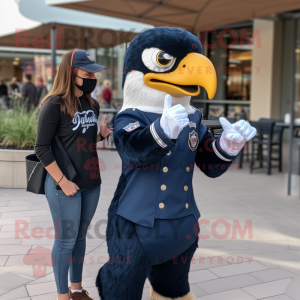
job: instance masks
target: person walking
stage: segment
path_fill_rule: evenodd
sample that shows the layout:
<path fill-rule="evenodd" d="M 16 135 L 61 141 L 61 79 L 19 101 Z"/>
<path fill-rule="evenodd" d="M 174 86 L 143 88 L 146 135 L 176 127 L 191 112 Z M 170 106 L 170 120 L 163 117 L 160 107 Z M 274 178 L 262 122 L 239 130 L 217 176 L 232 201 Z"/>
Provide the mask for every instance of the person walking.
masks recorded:
<path fill-rule="evenodd" d="M 34 109 L 37 105 L 38 104 L 37 99 L 37 90 L 35 86 L 32 82 L 32 75 L 30 74 L 23 74 L 23 83 L 21 89 L 21 94 L 18 96 L 21 96 L 25 103 L 26 100 L 26 105 L 28 110 Z"/>
<path fill-rule="evenodd" d="M 99 114 L 99 104 L 90 96 L 96 85 L 95 73 L 106 67 L 97 64 L 87 51 L 76 49 L 65 54 L 62 59 L 51 92 L 42 100 L 39 114 L 37 136 L 35 146 L 35 153 L 47 171 L 45 183 L 45 194 L 50 208 L 55 230 L 55 238 L 52 250 L 54 276 L 59 300 L 88 300 L 92 299 L 82 287 L 82 278 L 83 264 L 86 247 L 86 236 L 88 228 L 96 210 L 100 195 L 101 179 L 99 169 L 99 162 L 96 147 L 96 143 L 106 138 L 113 132 L 112 128 L 108 129 L 105 122 L 101 123 L 99 135 L 97 128 L 97 121 Z M 71 181 L 66 162 L 59 146 L 56 141 L 57 136 L 77 172 L 76 177 Z M 68 288 L 68 272 L 70 276 L 71 286 Z"/>
<path fill-rule="evenodd" d="M 112 95 L 112 91 L 110 87 L 111 87 L 111 81 L 107 79 L 105 81 L 104 79 L 102 93 L 104 108 L 109 108 L 111 107 Z"/>

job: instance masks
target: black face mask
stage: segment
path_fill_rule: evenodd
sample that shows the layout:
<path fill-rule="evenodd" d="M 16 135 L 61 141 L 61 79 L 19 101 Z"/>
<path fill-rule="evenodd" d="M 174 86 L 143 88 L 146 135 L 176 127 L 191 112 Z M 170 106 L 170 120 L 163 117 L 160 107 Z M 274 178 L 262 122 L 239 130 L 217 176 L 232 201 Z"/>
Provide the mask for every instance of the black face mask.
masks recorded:
<path fill-rule="evenodd" d="M 82 79 L 83 79 L 83 84 L 80 86 L 78 86 L 75 82 L 75 84 L 79 89 L 85 93 L 89 94 L 93 92 L 95 88 L 97 83 L 97 79 L 89 79 L 80 77 L 76 75 L 78 77 Z"/>

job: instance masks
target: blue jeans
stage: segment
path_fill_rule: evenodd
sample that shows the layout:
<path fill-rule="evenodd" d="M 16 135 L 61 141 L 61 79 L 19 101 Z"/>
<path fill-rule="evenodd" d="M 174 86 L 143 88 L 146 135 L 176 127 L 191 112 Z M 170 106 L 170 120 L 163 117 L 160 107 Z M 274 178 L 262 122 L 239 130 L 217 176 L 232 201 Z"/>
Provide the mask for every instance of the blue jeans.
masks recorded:
<path fill-rule="evenodd" d="M 96 210 L 100 194 L 100 185 L 89 189 L 80 189 L 74 196 L 70 197 L 66 196 L 62 190 L 56 190 L 54 180 L 48 172 L 45 182 L 45 192 L 49 205 L 54 225 L 55 233 L 55 239 L 52 251 L 52 259 L 54 275 L 58 293 L 63 294 L 68 293 L 68 272 L 70 266 L 70 282 L 77 283 L 82 281 L 82 276 L 83 264 L 86 247 L 86 236 L 88 228 Z"/>

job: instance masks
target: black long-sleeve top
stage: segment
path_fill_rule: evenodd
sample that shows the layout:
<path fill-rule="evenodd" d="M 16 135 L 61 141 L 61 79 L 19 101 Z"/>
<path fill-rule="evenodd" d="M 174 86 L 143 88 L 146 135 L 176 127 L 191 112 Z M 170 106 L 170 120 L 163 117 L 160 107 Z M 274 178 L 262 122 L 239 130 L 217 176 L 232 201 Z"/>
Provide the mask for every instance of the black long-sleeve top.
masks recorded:
<path fill-rule="evenodd" d="M 85 95 L 79 98 L 81 104 L 78 109 L 73 118 L 61 112 L 60 107 L 60 101 L 63 101 L 55 96 L 51 96 L 42 107 L 39 114 L 37 136 L 35 146 L 35 153 L 40 160 L 44 167 L 49 165 L 56 160 L 58 165 L 66 177 L 68 177 L 68 172 L 66 168 L 66 161 L 54 138 L 56 132 L 62 145 L 66 151 L 78 175 L 72 181 L 78 185 L 80 189 L 93 187 L 101 184 L 101 180 L 99 168 L 99 163 L 96 146 L 97 142 L 97 121 L 99 114 L 99 106 L 98 102 L 94 100 L 95 104 L 92 108 Z"/>

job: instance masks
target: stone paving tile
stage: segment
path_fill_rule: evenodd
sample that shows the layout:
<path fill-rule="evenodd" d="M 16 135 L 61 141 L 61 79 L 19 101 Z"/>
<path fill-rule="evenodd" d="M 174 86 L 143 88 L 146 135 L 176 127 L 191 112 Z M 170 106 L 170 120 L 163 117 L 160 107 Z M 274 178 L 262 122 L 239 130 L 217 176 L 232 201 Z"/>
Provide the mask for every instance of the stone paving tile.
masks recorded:
<path fill-rule="evenodd" d="M 9 256 L 2 255 L 1 257 L 0 255 L 0 267 L 4 266 L 7 261 L 9 257 Z"/>
<path fill-rule="evenodd" d="M 27 278 L 33 280 L 37 279 L 34 276 L 34 270 L 32 265 L 27 265 L 23 263 L 17 266 L 5 266 L 0 268 L 0 275 L 3 275 L 10 272 L 11 273 L 26 277 Z M 45 271 L 47 275 L 53 271 L 52 267 L 48 266 Z"/>
<path fill-rule="evenodd" d="M 190 284 L 190 289 L 193 294 L 197 297 L 200 297 L 206 295 L 208 294 L 200 288 L 197 284 Z"/>
<path fill-rule="evenodd" d="M 0 289 L 6 292 L 8 292 L 19 287 L 21 287 L 31 281 L 31 279 L 27 277 L 22 276 L 9 272 L 6 273 L 1 275 L 0 276 Z"/>
<path fill-rule="evenodd" d="M 51 293 L 42 294 L 35 296 L 31 296 L 31 298 L 30 296 L 31 300 L 56 300 L 57 298 L 57 294 L 58 293 L 55 292 Z M 56 290 L 55 288 L 54 290 Z"/>
<path fill-rule="evenodd" d="M 1 295 L 1 300 L 30 300 L 30 297 L 29 299 L 27 291 L 25 287 L 26 286 L 21 286 L 21 287 L 14 289 L 6 293 Z"/>
<path fill-rule="evenodd" d="M 248 273 L 267 269 L 268 268 L 261 264 L 254 261 L 252 261 L 249 263 L 233 264 L 231 265 L 219 267 L 212 268 L 208 269 L 213 273 L 220 277 L 232 276 L 235 275 Z"/>
<path fill-rule="evenodd" d="M 17 200 L 13 198 L 9 201 L 9 204 L 7 205 L 8 207 L 13 206 L 21 206 L 26 205 L 24 206 L 28 205 L 32 205 L 32 202 L 30 201 L 21 200 Z"/>
<path fill-rule="evenodd" d="M 31 246 L 13 245 L 1 245 L 0 250 L 0 255 L 14 255 L 23 254 L 25 255 L 31 248 Z"/>
<path fill-rule="evenodd" d="M 293 278 L 290 283 L 286 290 L 285 289 L 285 294 L 295 300 L 300 300 L 300 278 Z"/>
<path fill-rule="evenodd" d="M 1 214 L 1 218 L 8 218 L 23 219 L 23 217 L 38 216 L 44 216 L 50 215 L 50 211 L 48 210 L 33 210 L 31 211 L 12 212 L 6 212 Z"/>
<path fill-rule="evenodd" d="M 27 245 L 32 245 L 34 249 L 36 246 L 43 245 L 44 248 L 50 249 L 48 248 L 52 249 L 52 247 L 54 240 L 51 238 L 44 236 L 46 234 L 41 233 L 41 234 L 39 233 L 34 236 L 36 237 L 32 237 L 30 233 L 29 235 L 29 239 L 24 238 L 21 244 L 22 245 L 26 246 Z M 42 238 L 41 239 L 37 239 L 38 236 L 42 236 Z M 53 234 L 54 231 L 53 230 L 51 234 Z"/>
<path fill-rule="evenodd" d="M 218 278 L 217 276 L 208 270 L 197 270 L 199 271 L 194 271 L 189 273 L 189 282 L 190 284 L 197 283 L 202 281 L 215 279 Z"/>
<path fill-rule="evenodd" d="M 280 295 L 285 293 L 285 291 L 292 279 L 288 278 L 289 279 L 283 279 L 281 280 L 264 283 L 243 288 L 243 290 L 253 296 L 257 299 L 261 299 L 274 296 Z"/>
<path fill-rule="evenodd" d="M 205 248 L 201 248 L 201 244 L 200 242 L 199 245 L 200 248 L 197 248 L 195 252 L 194 257 L 215 257 L 222 256 L 228 254 L 228 250 L 227 252 L 223 247 L 214 248 L 214 249 Z"/>
<path fill-rule="evenodd" d="M 15 237 L 13 238 L 1 238 L 0 241 L 0 245 L 21 245 L 22 243 L 23 238 L 16 239 Z"/>
<path fill-rule="evenodd" d="M 146 287 L 148 288 L 144 288 L 143 291 L 142 299 L 140 300 L 151 300 L 150 295 L 150 288 Z"/>
<path fill-rule="evenodd" d="M 15 225 L 18 219 L 23 220 L 21 221 L 29 223 L 31 221 L 31 217 L 27 217 L 23 216 L 18 218 L 12 217 L 5 218 L 1 215 L 0 221 L 0 225 Z M 2 228 L 1 229 L 2 231 Z"/>
<path fill-rule="evenodd" d="M 51 281 L 55 281 L 54 274 L 53 272 L 50 273 L 42 277 L 38 278 L 34 278 L 34 280 L 33 280 L 26 285 L 29 285 L 34 284 L 43 283 Z"/>
<path fill-rule="evenodd" d="M 198 286 L 208 294 L 218 293 L 221 292 L 236 289 L 245 287 L 257 284 L 262 283 L 262 281 L 254 277 L 249 274 L 242 274 L 240 275 L 230 276 L 228 277 L 212 280 L 196 283 L 197 285 Z"/>
<path fill-rule="evenodd" d="M 0 206 L 0 211 L 1 213 L 8 212 L 13 212 L 26 211 L 30 211 L 32 209 L 33 205 L 31 204 L 27 205 L 17 206 L 5 206 L 7 207 Z"/>
<path fill-rule="evenodd" d="M 253 276 L 264 282 L 268 282 L 292 277 L 296 274 L 289 272 L 276 268 L 274 269 L 265 270 L 251 273 Z"/>
<path fill-rule="evenodd" d="M 237 289 L 235 290 L 227 291 L 219 293 L 198 297 L 197 300 L 253 300 L 257 299 L 247 293 L 241 289 Z"/>
<path fill-rule="evenodd" d="M 29 295 L 30 297 L 39 295 L 43 294 L 47 294 L 57 290 L 56 289 L 55 282 L 53 281 L 49 281 L 51 282 L 40 283 L 27 285 L 26 287 Z"/>
<path fill-rule="evenodd" d="M 279 295 L 277 296 L 265 298 L 263 299 L 266 300 L 294 300 L 286 295 Z"/>

